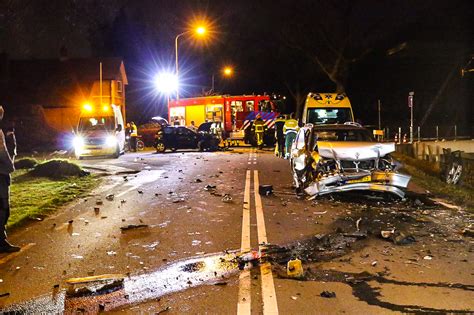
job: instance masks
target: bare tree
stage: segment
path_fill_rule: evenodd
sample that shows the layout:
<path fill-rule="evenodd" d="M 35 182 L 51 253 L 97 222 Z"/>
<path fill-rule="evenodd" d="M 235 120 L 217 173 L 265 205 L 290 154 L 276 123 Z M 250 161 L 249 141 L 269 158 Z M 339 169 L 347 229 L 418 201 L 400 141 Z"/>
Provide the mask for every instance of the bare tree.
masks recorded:
<path fill-rule="evenodd" d="M 280 38 L 287 47 L 298 51 L 315 65 L 335 86 L 335 91 L 340 93 L 345 91 L 348 76 L 351 65 L 361 59 L 372 50 L 377 41 L 388 34 L 398 23 L 386 23 L 389 18 L 386 14 L 390 8 L 380 7 L 380 14 L 372 14 L 378 10 L 372 8 L 370 16 L 364 11 L 367 5 L 376 6 L 376 2 L 367 3 L 362 1 L 341 0 L 337 1 L 314 1 L 311 5 L 301 6 L 294 6 L 293 9 L 298 11 L 287 19 L 291 19 L 291 23 L 285 23 L 280 32 Z"/>

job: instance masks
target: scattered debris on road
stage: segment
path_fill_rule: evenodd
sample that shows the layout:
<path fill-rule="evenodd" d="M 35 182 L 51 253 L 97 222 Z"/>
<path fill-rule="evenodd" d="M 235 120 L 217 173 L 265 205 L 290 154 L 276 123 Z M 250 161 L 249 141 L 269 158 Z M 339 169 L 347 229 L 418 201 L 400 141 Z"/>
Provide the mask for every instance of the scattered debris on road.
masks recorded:
<path fill-rule="evenodd" d="M 126 231 L 135 229 L 148 228 L 148 225 L 146 224 L 131 224 L 124 226 L 120 227 L 121 231 Z"/>
<path fill-rule="evenodd" d="M 324 291 L 320 293 L 320 296 L 326 298 L 334 298 L 336 297 L 336 293 L 331 291 Z"/>
<path fill-rule="evenodd" d="M 259 262 L 262 257 L 262 253 L 257 250 L 254 250 L 250 251 L 241 253 L 236 256 L 236 260 L 238 264 L 239 269 L 242 270 L 250 263 L 253 266 L 258 265 Z"/>
<path fill-rule="evenodd" d="M 268 196 L 272 194 L 273 194 L 273 186 L 271 185 L 259 185 L 259 194 L 262 195 Z"/>
<path fill-rule="evenodd" d="M 111 201 L 115 200 L 114 199 L 114 194 L 109 194 L 106 196 L 106 200 Z"/>
<path fill-rule="evenodd" d="M 289 260 L 287 264 L 287 276 L 293 278 L 303 278 L 304 274 L 304 273 L 301 260 L 297 259 L 291 259 L 293 260 Z"/>
<path fill-rule="evenodd" d="M 157 312 L 156 315 L 164 313 L 170 310 L 172 308 L 168 306 L 163 309 Z"/>
<path fill-rule="evenodd" d="M 222 198 L 222 202 L 227 203 L 231 203 L 233 199 L 231 195 L 229 194 L 224 194 L 224 196 Z"/>

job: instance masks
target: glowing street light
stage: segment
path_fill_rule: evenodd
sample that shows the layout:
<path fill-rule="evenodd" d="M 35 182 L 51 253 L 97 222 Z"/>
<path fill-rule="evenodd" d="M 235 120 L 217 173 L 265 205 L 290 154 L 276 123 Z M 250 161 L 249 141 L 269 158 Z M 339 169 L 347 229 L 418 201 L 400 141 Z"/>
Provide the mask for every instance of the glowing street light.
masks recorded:
<path fill-rule="evenodd" d="M 227 66 L 223 68 L 222 69 L 221 71 L 223 76 L 228 77 L 232 77 L 234 72 L 232 67 L 228 66 Z M 215 84 L 215 76 L 213 72 L 212 77 L 212 84 L 211 91 L 214 92 Z"/>
<path fill-rule="evenodd" d="M 206 32 L 206 28 L 204 26 L 200 26 L 196 28 L 196 33 L 201 36 L 205 34 Z"/>
<path fill-rule="evenodd" d="M 178 34 L 175 38 L 175 59 L 176 73 L 176 77 L 179 78 L 179 72 L 178 53 L 178 40 L 180 36 L 186 35 L 190 33 L 193 33 L 199 37 L 204 37 L 207 31 L 205 26 L 201 25 L 199 25 L 193 29 L 185 31 L 185 32 Z M 176 99 L 179 100 L 179 91 L 177 87 L 176 90 Z"/>
<path fill-rule="evenodd" d="M 233 75 L 233 68 L 228 66 L 224 68 L 223 71 L 224 76 L 229 77 Z"/>

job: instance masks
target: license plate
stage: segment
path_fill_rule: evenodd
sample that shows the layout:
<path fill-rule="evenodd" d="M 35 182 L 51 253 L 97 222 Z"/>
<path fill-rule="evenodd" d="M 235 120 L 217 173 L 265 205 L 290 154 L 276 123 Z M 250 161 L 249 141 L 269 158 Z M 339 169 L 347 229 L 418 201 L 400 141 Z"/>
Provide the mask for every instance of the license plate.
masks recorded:
<path fill-rule="evenodd" d="M 353 183 L 370 182 L 371 180 L 371 176 L 369 175 L 370 176 L 365 176 L 359 179 L 353 180 L 348 180 L 347 183 L 349 184 Z"/>

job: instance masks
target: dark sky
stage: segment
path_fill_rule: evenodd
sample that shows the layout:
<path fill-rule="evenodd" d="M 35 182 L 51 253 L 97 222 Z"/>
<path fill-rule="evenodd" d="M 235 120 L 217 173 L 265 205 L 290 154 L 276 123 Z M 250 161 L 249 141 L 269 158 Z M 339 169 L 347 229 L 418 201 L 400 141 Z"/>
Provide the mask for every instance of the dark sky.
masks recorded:
<path fill-rule="evenodd" d="M 381 98 L 384 104 L 384 116 L 390 116 L 392 124 L 406 123 L 406 95 L 411 89 L 416 91 L 416 117 L 419 122 L 432 123 L 445 122 L 447 117 L 467 126 L 471 125 L 472 107 L 471 78 L 460 78 L 458 71 L 474 52 L 472 31 L 473 1 L 389 1 L 385 0 L 291 1 L 246 1 L 80 0 L 0 0 L 0 50 L 8 53 L 10 58 L 58 58 L 60 47 L 66 46 L 70 57 L 109 56 L 120 56 L 124 58 L 130 83 L 128 90 L 128 103 L 133 116 L 141 120 L 163 109 L 164 100 L 155 96 L 151 80 L 158 71 L 174 68 L 174 37 L 189 28 L 194 20 L 206 19 L 209 23 L 211 35 L 205 42 L 188 37 L 180 38 L 179 57 L 185 95 L 195 95 L 210 87 L 212 74 L 216 76 L 216 86 L 219 91 L 233 94 L 275 92 L 288 95 L 292 107 L 309 91 L 334 91 L 341 86 L 352 99 L 356 115 L 366 123 L 375 123 L 373 111 L 377 99 Z M 230 63 L 236 69 L 232 79 L 225 79 L 219 74 L 222 66 Z M 459 108 L 446 114 L 454 97 Z M 446 86 L 437 98 L 441 86 Z"/>

